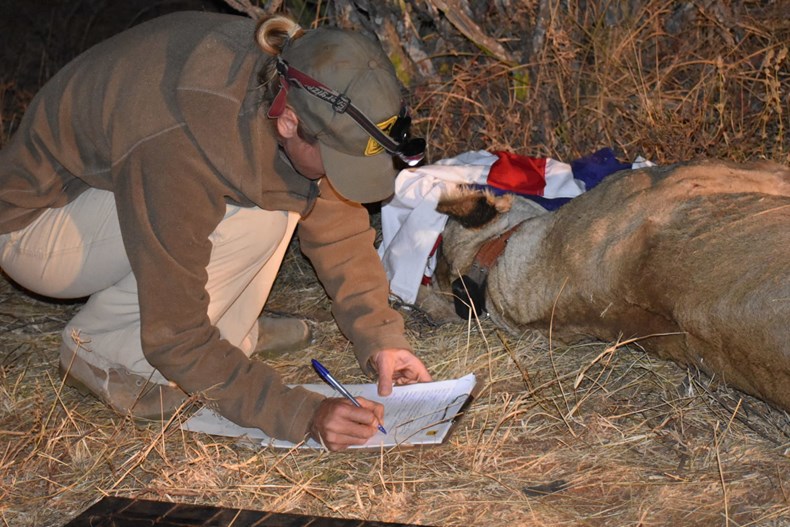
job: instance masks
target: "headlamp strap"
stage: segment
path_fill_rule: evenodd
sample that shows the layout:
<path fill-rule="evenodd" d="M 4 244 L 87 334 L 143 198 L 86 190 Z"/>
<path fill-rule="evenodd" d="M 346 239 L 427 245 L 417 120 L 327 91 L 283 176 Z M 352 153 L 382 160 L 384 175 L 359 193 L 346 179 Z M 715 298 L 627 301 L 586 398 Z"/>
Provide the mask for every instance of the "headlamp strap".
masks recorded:
<path fill-rule="evenodd" d="M 388 152 L 393 155 L 398 155 L 400 144 L 384 133 L 353 104 L 348 97 L 337 92 L 326 86 L 317 80 L 290 66 L 285 60 L 278 56 L 276 67 L 280 76 L 281 90 L 276 97 L 269 112 L 269 117 L 276 117 L 284 110 L 285 98 L 289 85 L 305 90 L 309 94 L 330 104 L 336 113 L 346 113 Z"/>

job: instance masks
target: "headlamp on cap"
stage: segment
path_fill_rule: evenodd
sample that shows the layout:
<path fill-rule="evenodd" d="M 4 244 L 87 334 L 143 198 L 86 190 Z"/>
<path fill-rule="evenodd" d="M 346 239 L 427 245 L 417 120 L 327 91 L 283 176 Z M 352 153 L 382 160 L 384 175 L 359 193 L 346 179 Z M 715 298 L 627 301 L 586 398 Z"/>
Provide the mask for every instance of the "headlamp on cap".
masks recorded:
<path fill-rule="evenodd" d="M 391 155 L 398 157 L 411 167 L 423 160 L 426 143 L 423 138 L 412 138 L 410 133 L 411 121 L 407 108 L 403 106 L 392 124 L 388 122 L 389 134 L 385 132 L 356 107 L 348 97 L 337 92 L 310 76 L 291 66 L 282 57 L 277 57 L 276 69 L 280 77 L 281 88 L 274 100 L 268 112 L 269 118 L 275 118 L 280 116 L 285 108 L 287 91 L 291 87 L 304 90 L 311 95 L 330 104 L 336 113 L 345 113 L 350 117 L 373 139 L 385 150 Z"/>

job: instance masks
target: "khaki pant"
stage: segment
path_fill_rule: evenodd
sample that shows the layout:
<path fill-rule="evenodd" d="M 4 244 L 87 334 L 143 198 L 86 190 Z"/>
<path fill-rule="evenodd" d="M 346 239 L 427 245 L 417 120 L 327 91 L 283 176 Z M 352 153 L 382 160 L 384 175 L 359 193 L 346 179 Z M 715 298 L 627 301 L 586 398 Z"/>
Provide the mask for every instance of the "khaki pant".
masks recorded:
<path fill-rule="evenodd" d="M 73 353 L 93 366 L 105 371 L 120 367 L 158 383 L 167 383 L 166 379 L 147 362 L 142 353 L 137 285 L 122 243 L 113 193 L 91 188 L 64 208 L 49 209 L 33 223 L 22 230 L 0 236 L 0 267 L 16 282 L 35 293 L 56 298 L 90 297 L 85 305 L 64 329 L 60 360 L 67 365 Z M 213 244 L 206 288 L 210 298 L 208 317 L 218 328 L 222 337 L 249 355 L 254 351 L 258 335 L 257 319 L 265 303 L 299 218 L 298 214 L 228 205 L 223 219 L 210 238 Z"/>

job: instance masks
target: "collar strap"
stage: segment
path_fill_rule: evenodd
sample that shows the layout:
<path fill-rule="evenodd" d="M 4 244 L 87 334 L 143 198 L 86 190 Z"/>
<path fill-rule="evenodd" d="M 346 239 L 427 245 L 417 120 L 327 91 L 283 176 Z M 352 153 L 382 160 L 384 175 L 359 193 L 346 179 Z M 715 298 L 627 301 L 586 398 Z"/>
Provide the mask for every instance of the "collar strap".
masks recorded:
<path fill-rule="evenodd" d="M 451 285 L 455 311 L 458 316 L 468 320 L 473 308 L 478 315 L 487 312 L 486 301 L 486 289 L 489 270 L 504 251 L 509 239 L 523 223 L 519 223 L 506 231 L 486 241 L 477 252 L 468 275 L 464 275 L 454 280 Z"/>
<path fill-rule="evenodd" d="M 505 248 L 509 239 L 521 225 L 521 222 L 506 231 L 488 240 L 481 246 L 476 255 L 474 261 L 474 265 L 481 269 L 487 275 L 488 270 L 496 262 L 497 258 L 501 255 Z"/>

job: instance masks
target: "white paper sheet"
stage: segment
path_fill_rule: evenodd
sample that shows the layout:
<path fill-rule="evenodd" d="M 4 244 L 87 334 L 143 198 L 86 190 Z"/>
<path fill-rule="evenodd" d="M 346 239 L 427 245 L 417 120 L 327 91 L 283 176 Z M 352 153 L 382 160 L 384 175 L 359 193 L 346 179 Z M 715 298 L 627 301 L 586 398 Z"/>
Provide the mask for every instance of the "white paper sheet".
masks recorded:
<path fill-rule="evenodd" d="M 356 397 L 360 396 L 384 405 L 385 411 L 383 426 L 387 431 L 386 435 L 378 431 L 366 444 L 354 448 L 373 448 L 414 445 L 439 444 L 444 440 L 460 410 L 472 393 L 477 381 L 473 373 L 458 379 L 394 387 L 391 395 L 387 397 L 378 397 L 376 384 L 345 385 L 347 389 Z M 261 446 L 273 446 L 279 448 L 292 448 L 296 445 L 291 442 L 273 439 L 258 429 L 238 426 L 208 408 L 202 408 L 181 426 L 184 430 L 231 437 L 246 437 L 252 440 L 260 440 Z M 337 393 L 327 384 L 306 384 L 300 386 L 330 397 L 338 397 Z M 300 448 L 324 448 L 318 443 L 311 439 L 302 444 Z"/>

